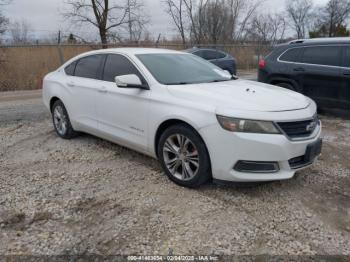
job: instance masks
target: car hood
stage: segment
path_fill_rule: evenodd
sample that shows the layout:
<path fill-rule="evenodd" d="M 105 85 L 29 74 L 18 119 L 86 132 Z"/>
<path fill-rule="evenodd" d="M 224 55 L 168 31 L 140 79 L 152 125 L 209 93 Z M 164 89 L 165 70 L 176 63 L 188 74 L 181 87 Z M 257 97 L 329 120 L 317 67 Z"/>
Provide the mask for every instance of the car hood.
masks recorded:
<path fill-rule="evenodd" d="M 228 108 L 233 109 L 254 111 L 275 112 L 287 111 L 303 109 L 309 106 L 310 100 L 302 94 L 283 88 L 275 86 L 252 81 L 238 79 L 224 82 L 181 85 L 174 85 L 168 86 L 169 92 L 174 96 L 183 99 L 191 101 L 195 103 L 204 103 L 208 105 L 212 105 L 218 108 Z"/>

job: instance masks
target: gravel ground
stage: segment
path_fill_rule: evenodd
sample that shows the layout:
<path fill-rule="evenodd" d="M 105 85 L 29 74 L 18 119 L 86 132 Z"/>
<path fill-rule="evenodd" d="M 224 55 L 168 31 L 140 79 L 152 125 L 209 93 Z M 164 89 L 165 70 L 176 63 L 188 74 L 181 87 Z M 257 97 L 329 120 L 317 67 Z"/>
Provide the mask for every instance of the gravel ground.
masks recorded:
<path fill-rule="evenodd" d="M 209 184 L 195 190 L 179 187 L 169 181 L 163 173 L 157 161 L 116 145 L 88 135 L 83 135 L 70 141 L 62 140 L 55 135 L 50 119 L 39 99 L 28 99 L 20 101 L 0 102 L 0 254 L 54 255 L 61 254 L 98 254 L 107 255 L 124 254 L 167 255 L 171 250 L 173 254 L 221 254 L 336 255 L 350 255 L 350 121 L 323 117 L 324 131 L 324 145 L 323 154 L 313 167 L 300 172 L 291 180 L 271 183 L 254 187 L 222 186 Z"/>

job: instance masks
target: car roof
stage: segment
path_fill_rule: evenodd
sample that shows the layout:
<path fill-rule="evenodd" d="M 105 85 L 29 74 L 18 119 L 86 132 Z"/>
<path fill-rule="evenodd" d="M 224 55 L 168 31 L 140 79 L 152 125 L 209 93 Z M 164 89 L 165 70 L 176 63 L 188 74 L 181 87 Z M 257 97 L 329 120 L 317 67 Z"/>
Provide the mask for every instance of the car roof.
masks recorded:
<path fill-rule="evenodd" d="M 225 53 L 224 51 L 218 49 L 207 47 L 194 47 L 184 50 L 185 52 L 189 52 L 189 53 L 201 50 L 207 50 L 216 51 L 220 52 Z"/>
<path fill-rule="evenodd" d="M 334 44 L 350 44 L 350 37 L 334 37 L 332 38 L 323 38 L 303 39 L 298 39 L 282 44 L 278 45 L 278 47 L 282 47 L 299 46 L 309 46 L 323 44 L 321 45 Z"/>
<path fill-rule="evenodd" d="M 114 53 L 119 53 L 132 55 L 145 54 L 155 54 L 160 53 L 164 54 L 165 53 L 182 54 L 184 53 L 179 51 L 166 49 L 158 48 L 130 48 L 126 47 L 124 48 L 110 48 L 97 50 L 84 53 L 85 55 L 87 54 L 91 55 L 95 54 Z"/>

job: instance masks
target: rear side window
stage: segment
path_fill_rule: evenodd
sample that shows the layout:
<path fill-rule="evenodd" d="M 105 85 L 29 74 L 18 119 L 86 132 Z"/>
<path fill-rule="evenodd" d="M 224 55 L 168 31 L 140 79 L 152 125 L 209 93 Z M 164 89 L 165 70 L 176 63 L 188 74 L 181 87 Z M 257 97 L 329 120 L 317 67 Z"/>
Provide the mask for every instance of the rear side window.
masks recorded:
<path fill-rule="evenodd" d="M 141 80 L 143 84 L 146 84 L 144 79 L 140 73 L 134 65 L 125 57 L 121 55 L 108 55 L 105 65 L 104 69 L 103 80 L 105 81 L 114 82 L 116 76 L 124 75 L 133 74 L 137 75 Z"/>
<path fill-rule="evenodd" d="M 203 50 L 203 58 L 207 60 L 211 60 L 219 58 L 218 57 L 218 53 L 217 51 L 207 50 Z"/>
<path fill-rule="evenodd" d="M 217 52 L 217 59 L 221 59 L 226 57 L 226 54 L 221 52 Z"/>
<path fill-rule="evenodd" d="M 99 73 L 101 68 L 101 64 L 103 56 L 101 55 L 92 55 L 94 56 L 90 56 L 82 58 L 78 61 L 75 70 L 75 74 L 73 75 L 80 77 L 95 79 L 99 79 Z"/>
<path fill-rule="evenodd" d="M 298 62 L 298 60 L 301 48 L 293 48 L 288 50 L 283 54 L 282 55 L 279 59 L 280 61 L 293 62 Z"/>
<path fill-rule="evenodd" d="M 199 57 L 204 58 L 204 55 L 202 50 L 200 50 L 193 53 L 193 54 Z"/>
<path fill-rule="evenodd" d="M 307 47 L 303 48 L 302 63 L 320 65 L 339 66 L 340 64 L 340 52 L 341 48 L 336 46 L 317 46 L 313 47 Z"/>
<path fill-rule="evenodd" d="M 76 60 L 75 62 L 71 63 L 71 64 L 65 67 L 65 69 L 64 69 L 66 74 L 72 76 L 74 76 L 75 69 L 77 62 Z"/>

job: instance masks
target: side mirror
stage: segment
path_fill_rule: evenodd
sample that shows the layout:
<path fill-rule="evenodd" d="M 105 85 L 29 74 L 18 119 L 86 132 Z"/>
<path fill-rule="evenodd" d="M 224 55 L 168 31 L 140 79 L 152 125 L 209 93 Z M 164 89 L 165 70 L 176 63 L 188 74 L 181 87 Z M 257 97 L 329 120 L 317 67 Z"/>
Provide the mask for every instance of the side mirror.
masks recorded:
<path fill-rule="evenodd" d="M 115 81 L 118 87 L 121 88 L 135 88 L 144 89 L 148 90 L 150 88 L 147 86 L 143 85 L 140 79 L 137 75 L 133 74 L 128 74 L 130 75 L 123 75 L 117 76 L 115 77 Z"/>

